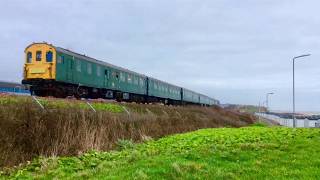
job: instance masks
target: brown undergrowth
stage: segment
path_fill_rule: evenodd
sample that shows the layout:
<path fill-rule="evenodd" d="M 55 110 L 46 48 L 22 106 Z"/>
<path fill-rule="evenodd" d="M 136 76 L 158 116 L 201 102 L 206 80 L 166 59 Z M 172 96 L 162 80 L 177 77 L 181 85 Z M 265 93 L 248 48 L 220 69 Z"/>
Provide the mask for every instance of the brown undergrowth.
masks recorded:
<path fill-rule="evenodd" d="M 136 142 L 140 142 L 146 139 L 154 138 L 158 138 L 166 135 L 191 131 L 203 128 L 224 127 L 238 127 L 245 126 L 254 122 L 255 120 L 252 116 L 224 110 L 218 107 L 183 107 L 156 105 L 122 104 L 130 113 L 113 113 L 105 111 L 97 111 L 96 113 L 89 109 L 71 108 L 42 109 L 30 99 L 26 98 L 23 103 L 14 103 L 0 104 L 0 167 L 8 167 L 29 161 L 33 158 L 39 156 L 65 156 L 78 155 L 90 150 L 106 151 L 114 148 L 117 142 L 121 139 L 130 139 Z"/>

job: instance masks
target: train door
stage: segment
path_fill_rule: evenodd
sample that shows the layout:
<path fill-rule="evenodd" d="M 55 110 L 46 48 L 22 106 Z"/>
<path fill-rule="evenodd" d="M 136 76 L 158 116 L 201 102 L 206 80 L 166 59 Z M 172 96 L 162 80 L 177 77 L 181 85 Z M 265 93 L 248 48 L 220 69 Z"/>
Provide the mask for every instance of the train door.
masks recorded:
<path fill-rule="evenodd" d="M 67 81 L 72 82 L 73 80 L 73 60 L 72 59 L 68 59 L 67 64 L 66 77 Z"/>
<path fill-rule="evenodd" d="M 111 73 L 111 77 L 109 83 L 110 83 L 109 85 L 112 89 L 119 90 L 120 88 L 120 72 L 115 70 L 114 69 Z"/>
<path fill-rule="evenodd" d="M 104 87 L 108 89 L 110 88 L 109 83 L 110 75 L 110 71 L 107 69 L 105 69 L 104 72 Z"/>

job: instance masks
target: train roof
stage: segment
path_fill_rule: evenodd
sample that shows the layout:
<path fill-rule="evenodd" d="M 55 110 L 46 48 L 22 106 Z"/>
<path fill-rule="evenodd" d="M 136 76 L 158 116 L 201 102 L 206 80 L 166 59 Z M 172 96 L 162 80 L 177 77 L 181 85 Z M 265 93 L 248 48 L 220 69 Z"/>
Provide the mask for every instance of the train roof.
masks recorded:
<path fill-rule="evenodd" d="M 144 77 L 146 77 L 146 75 L 135 72 L 118 66 L 116 66 L 112 64 L 108 63 L 104 61 L 98 60 L 94 58 L 71 51 L 70 50 L 55 46 L 56 51 L 64 53 L 69 55 L 72 56 L 86 60 L 90 62 L 96 63 L 102 65 L 111 67 L 118 70 L 126 72 L 132 74 Z"/>
<path fill-rule="evenodd" d="M 84 55 L 74 52 L 64 48 L 54 46 L 57 51 L 60 52 L 67 54 L 71 56 L 77 57 L 95 63 L 99 63 L 97 64 L 108 66 L 118 70 L 133 74 L 144 77 L 148 77 L 150 79 L 163 83 L 167 84 L 174 87 L 180 88 L 182 88 L 178 86 L 152 77 L 147 76 L 143 74 L 138 73 L 115 65 L 108 63 L 104 61 L 98 60 L 94 58 Z"/>

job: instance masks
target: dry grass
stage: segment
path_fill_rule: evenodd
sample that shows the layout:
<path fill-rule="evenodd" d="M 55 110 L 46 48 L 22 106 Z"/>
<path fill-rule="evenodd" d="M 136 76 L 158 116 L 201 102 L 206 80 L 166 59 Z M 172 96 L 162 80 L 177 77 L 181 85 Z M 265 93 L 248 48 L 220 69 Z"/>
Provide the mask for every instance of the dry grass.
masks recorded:
<path fill-rule="evenodd" d="M 206 107 L 177 107 L 157 105 L 147 105 L 125 104 L 126 108 L 130 111 L 130 114 L 124 113 L 114 113 L 103 111 L 94 112 L 89 110 L 76 108 L 64 109 L 63 108 L 42 110 L 33 102 L 29 99 L 24 99 L 22 103 L 9 103 L 0 105 L 0 167 L 8 167 L 24 163 L 39 155 L 44 156 L 61 156 L 78 155 L 93 149 L 103 151 L 113 149 L 119 139 L 130 139 L 137 142 L 152 138 L 156 138 L 171 134 L 179 133 L 196 130 L 201 128 L 224 127 L 238 127 L 247 125 L 252 123 L 256 120 L 252 116 L 223 110 L 218 107 L 204 108 Z"/>

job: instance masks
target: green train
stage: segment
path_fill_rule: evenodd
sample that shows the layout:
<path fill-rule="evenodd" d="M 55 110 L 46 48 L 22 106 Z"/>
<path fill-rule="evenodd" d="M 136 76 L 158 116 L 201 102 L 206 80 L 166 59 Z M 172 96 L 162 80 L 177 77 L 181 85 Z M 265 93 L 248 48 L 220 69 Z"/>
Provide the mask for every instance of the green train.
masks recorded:
<path fill-rule="evenodd" d="M 166 104 L 196 104 L 209 106 L 219 104 L 218 100 L 209 97 L 175 85 L 122 68 L 90 57 L 73 52 L 63 48 L 57 47 L 47 43 L 34 43 L 25 48 L 24 80 L 23 78 L 22 83 L 28 86 L 32 94 L 39 96 L 52 96 L 62 98 L 69 96 L 74 96 L 78 98 L 100 98 L 115 99 L 119 101 L 148 102 L 160 102 Z"/>

